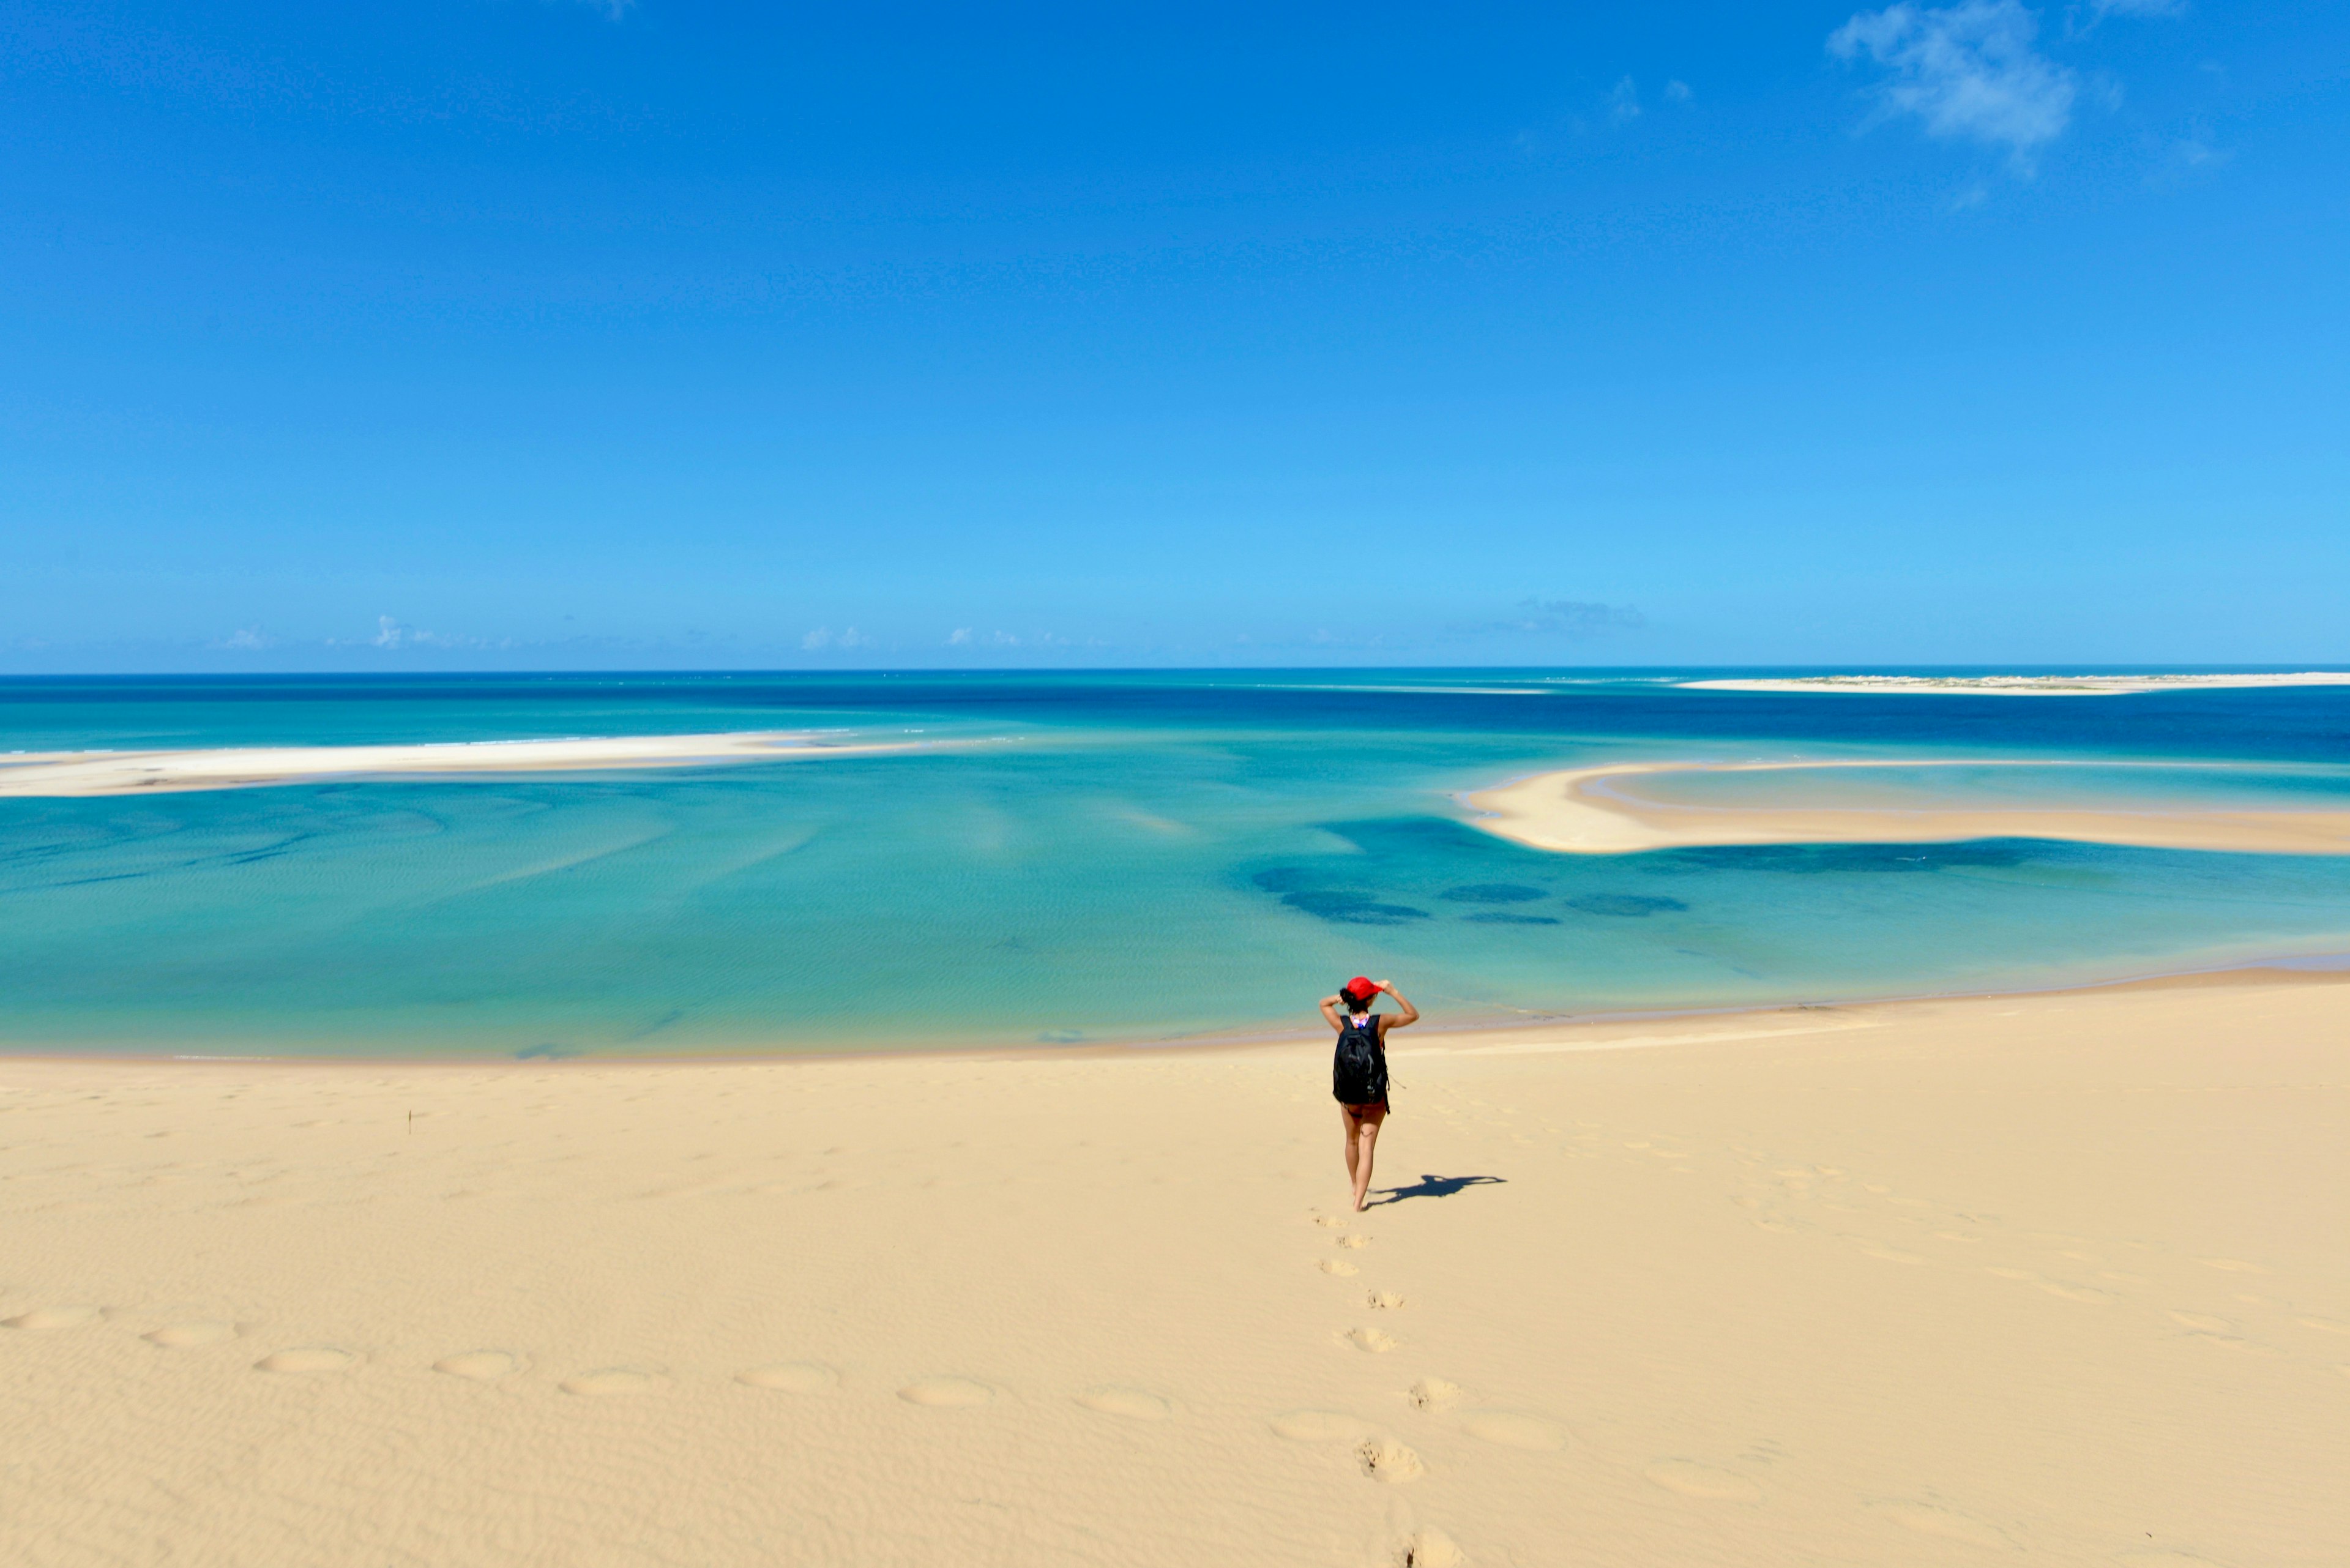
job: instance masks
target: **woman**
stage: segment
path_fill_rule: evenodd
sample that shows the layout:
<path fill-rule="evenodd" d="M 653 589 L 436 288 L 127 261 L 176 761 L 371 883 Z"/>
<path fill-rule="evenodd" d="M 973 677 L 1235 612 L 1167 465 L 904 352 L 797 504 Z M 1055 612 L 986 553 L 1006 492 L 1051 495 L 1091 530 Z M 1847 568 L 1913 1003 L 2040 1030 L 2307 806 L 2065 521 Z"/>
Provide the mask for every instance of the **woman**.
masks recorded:
<path fill-rule="evenodd" d="M 1383 1043 L 1387 1031 L 1416 1023 L 1421 1014 L 1387 981 L 1356 977 L 1336 993 L 1321 1000 L 1322 1014 L 1337 1033 L 1333 1073 L 1334 1096 L 1340 1104 L 1347 1168 L 1353 1185 L 1355 1210 L 1363 1210 L 1372 1175 L 1374 1149 L 1380 1127 L 1388 1112 L 1387 1068 Z M 1375 1013 L 1371 1008 L 1379 992 L 1389 994 L 1400 1005 L 1400 1013 Z"/>

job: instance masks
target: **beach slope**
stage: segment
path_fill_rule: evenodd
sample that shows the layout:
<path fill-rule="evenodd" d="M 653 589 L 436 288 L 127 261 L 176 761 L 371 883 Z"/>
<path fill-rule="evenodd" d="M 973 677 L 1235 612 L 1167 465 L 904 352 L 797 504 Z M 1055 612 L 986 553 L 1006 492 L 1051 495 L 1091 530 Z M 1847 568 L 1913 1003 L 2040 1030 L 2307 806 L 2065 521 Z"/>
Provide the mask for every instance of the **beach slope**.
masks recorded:
<path fill-rule="evenodd" d="M 1376 1208 L 1346 1214 L 1325 1044 L 957 1059 L 456 1067 L 30 1061 L 1 1062 L 0 1559 L 12 1563 L 732 1564 L 1964 1564 L 2002 1561 L 2294 1568 L 2350 1559 L 2341 1439 L 2350 1403 L 2350 985 L 2225 982 L 1400 1039 Z"/>

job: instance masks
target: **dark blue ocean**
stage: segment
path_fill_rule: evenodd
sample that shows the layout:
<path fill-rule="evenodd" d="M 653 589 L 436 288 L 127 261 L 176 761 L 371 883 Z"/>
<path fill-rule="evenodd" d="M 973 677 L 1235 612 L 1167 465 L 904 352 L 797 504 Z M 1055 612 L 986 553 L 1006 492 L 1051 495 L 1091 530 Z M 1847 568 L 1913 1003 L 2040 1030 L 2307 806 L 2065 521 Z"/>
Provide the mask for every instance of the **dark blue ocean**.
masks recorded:
<path fill-rule="evenodd" d="M 0 799 L 0 1044 L 20 1050 L 559 1056 L 1163 1040 L 1310 1025 L 1315 998 L 1358 971 L 1395 978 L 1430 1015 L 1451 1023 L 2053 986 L 2273 958 L 2313 960 L 2350 951 L 2350 857 L 2181 852 L 2041 841 L 1711 848 L 1591 857 L 1528 850 L 1477 829 L 1457 795 L 1528 773 L 1621 760 L 2002 758 L 2050 763 L 2049 787 L 2350 808 L 2350 687 L 2196 690 L 2087 699 L 1693 691 L 1675 682 L 1730 671 L 1466 671 L 47 679 L 0 680 L 0 752 L 430 742 L 771 729 L 982 743 L 885 754 L 630 773 L 409 778 L 130 797 Z"/>

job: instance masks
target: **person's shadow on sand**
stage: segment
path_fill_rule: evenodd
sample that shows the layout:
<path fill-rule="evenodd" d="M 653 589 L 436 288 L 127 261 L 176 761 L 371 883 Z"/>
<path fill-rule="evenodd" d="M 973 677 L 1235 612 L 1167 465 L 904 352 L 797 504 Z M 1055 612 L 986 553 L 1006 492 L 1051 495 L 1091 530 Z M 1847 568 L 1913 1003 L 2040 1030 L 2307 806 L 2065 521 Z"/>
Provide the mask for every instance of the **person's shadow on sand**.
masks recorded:
<path fill-rule="evenodd" d="M 1366 1208 L 1399 1202 L 1409 1199 L 1449 1197 L 1471 1186 L 1502 1184 L 1506 1179 L 1486 1175 L 1448 1177 L 1424 1173 L 1419 1181 L 1409 1186 L 1387 1189 L 1375 1195 Z"/>

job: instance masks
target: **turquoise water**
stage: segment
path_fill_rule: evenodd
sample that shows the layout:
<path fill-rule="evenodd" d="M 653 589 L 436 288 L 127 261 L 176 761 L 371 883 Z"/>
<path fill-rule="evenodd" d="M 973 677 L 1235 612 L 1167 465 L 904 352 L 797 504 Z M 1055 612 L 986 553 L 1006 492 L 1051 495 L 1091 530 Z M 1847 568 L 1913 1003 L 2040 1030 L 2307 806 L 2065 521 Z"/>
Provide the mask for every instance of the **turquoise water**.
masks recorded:
<path fill-rule="evenodd" d="M 2039 842 L 1725 848 L 1586 858 L 1523 849 L 1471 827 L 1453 795 L 1526 772 L 1633 758 L 1997 758 L 2129 765 L 1926 770 L 1936 788 L 2076 803 L 2105 795 L 2286 808 L 2350 805 L 2350 691 L 2335 688 L 2038 700 L 1682 691 L 1656 672 L 1485 671 L 1363 675 L 750 676 L 0 681 L 0 751 L 459 740 L 779 728 L 974 743 L 924 752 L 627 774 L 480 775 L 82 800 L 0 800 L 0 1043 L 16 1049 L 550 1056 L 1178 1038 L 1311 1023 L 1314 999 L 1357 971 L 1393 977 L 1433 1016 L 1457 1022 L 2059 984 L 2257 958 L 2350 952 L 2350 858 L 2187 853 Z"/>

